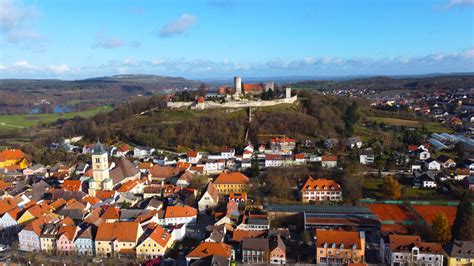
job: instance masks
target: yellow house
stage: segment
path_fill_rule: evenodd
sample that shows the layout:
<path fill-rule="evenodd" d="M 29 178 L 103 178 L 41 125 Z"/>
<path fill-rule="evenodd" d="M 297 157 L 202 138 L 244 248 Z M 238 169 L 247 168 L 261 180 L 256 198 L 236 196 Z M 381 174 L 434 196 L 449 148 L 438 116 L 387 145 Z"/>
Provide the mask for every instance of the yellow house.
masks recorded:
<path fill-rule="evenodd" d="M 352 231 L 341 231 L 317 229 L 315 234 L 316 250 L 316 264 L 332 264 L 363 263 L 365 260 L 365 236 L 364 232 Z"/>
<path fill-rule="evenodd" d="M 6 149 L 8 150 L 1 151 L 0 154 L 0 168 L 6 168 L 15 166 L 19 169 L 24 169 L 28 167 L 29 163 L 27 159 L 26 160 L 26 156 L 21 150 L 15 149 Z"/>
<path fill-rule="evenodd" d="M 248 188 L 249 178 L 243 174 L 239 172 L 232 172 L 228 173 L 223 171 L 216 179 L 213 183 L 214 187 L 218 190 L 220 196 L 229 195 L 231 192 L 238 193 L 246 192 Z"/>
<path fill-rule="evenodd" d="M 474 241 L 456 241 L 451 242 L 445 247 L 446 255 L 447 266 L 455 266 L 474 265 Z"/>
<path fill-rule="evenodd" d="M 112 223 L 102 223 L 99 225 L 96 237 L 95 242 L 96 255 L 103 256 L 110 256 L 114 255 L 118 253 L 135 253 L 135 248 L 138 240 L 143 233 L 142 229 L 138 222 L 116 222 Z"/>
<path fill-rule="evenodd" d="M 141 239 L 142 241 L 138 245 L 136 249 L 137 256 L 142 257 L 151 258 L 155 258 L 160 256 L 164 256 L 173 243 L 172 235 L 160 226 L 156 224 L 149 224 L 148 228 L 143 235 Z"/>

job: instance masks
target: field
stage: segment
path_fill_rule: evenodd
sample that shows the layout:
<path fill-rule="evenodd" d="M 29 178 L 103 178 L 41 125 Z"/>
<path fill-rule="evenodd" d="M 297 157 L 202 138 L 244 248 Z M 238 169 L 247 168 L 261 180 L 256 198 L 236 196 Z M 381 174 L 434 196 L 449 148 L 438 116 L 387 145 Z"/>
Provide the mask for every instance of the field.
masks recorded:
<path fill-rule="evenodd" d="M 112 110 L 112 106 L 103 106 L 98 108 L 85 111 L 77 112 L 64 113 L 44 114 L 37 114 L 15 115 L 0 115 L 0 131 L 11 129 L 22 129 L 37 125 L 41 123 L 50 123 L 55 121 L 60 118 L 70 119 L 77 116 L 84 117 L 89 117 L 101 112 Z"/>
<path fill-rule="evenodd" d="M 444 125 L 440 123 L 436 122 L 425 122 L 417 120 L 411 120 L 395 118 L 381 117 L 368 117 L 368 119 L 372 121 L 376 121 L 378 123 L 383 123 L 387 125 L 396 126 L 401 126 L 412 127 L 417 128 L 426 127 L 428 131 L 433 133 L 435 132 L 439 133 L 440 132 L 449 132 L 453 131 L 451 130 Z"/>

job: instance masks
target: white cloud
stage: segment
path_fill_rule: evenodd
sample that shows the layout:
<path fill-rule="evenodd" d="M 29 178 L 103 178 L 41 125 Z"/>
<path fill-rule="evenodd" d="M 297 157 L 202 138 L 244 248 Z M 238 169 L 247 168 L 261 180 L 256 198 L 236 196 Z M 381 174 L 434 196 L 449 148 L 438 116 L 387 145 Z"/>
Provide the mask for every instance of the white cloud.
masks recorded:
<path fill-rule="evenodd" d="M 29 49 L 34 49 L 38 50 L 38 46 L 42 50 L 44 49 L 41 40 L 41 36 L 35 31 L 31 29 L 31 23 L 38 14 L 39 13 L 35 7 L 31 5 L 24 5 L 22 1 L 4 0 L 0 0 L 0 36 L 8 43 L 20 45 L 21 47 Z"/>
<path fill-rule="evenodd" d="M 5 70 L 8 68 L 4 66 L 5 65 L 0 64 L 0 72 L 1 70 Z"/>
<path fill-rule="evenodd" d="M 52 65 L 48 66 L 48 69 L 54 73 L 59 74 L 63 74 L 70 71 L 70 69 L 68 65 L 66 64 L 62 64 L 60 65 Z"/>
<path fill-rule="evenodd" d="M 109 36 L 105 30 L 101 30 L 96 33 L 95 38 L 95 42 L 92 47 L 93 48 L 113 49 L 122 47 L 126 45 L 133 48 L 137 48 L 141 46 L 141 43 L 137 41 L 131 41 L 129 42 L 122 39 L 123 38 L 113 37 Z"/>
<path fill-rule="evenodd" d="M 35 69 L 36 67 L 30 64 L 28 61 L 24 60 L 20 60 L 20 61 L 15 62 L 13 66 L 16 68 L 21 69 Z"/>
<path fill-rule="evenodd" d="M 449 8 L 459 6 L 473 6 L 474 4 L 474 0 L 449 0 L 447 6 Z"/>
<path fill-rule="evenodd" d="M 187 31 L 189 28 L 197 23 L 197 17 L 193 15 L 185 13 L 184 13 L 177 19 L 170 22 L 163 26 L 161 30 L 160 31 L 160 36 L 163 37 L 170 37 L 176 35 L 181 34 Z"/>

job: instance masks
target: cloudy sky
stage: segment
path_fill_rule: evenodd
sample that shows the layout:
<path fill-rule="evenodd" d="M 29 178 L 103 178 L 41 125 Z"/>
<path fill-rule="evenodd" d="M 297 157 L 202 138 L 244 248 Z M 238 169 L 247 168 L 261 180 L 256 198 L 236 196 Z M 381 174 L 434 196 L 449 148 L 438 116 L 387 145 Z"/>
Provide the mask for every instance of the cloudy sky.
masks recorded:
<path fill-rule="evenodd" d="M 153 1 L 91 0 L 0 0 L 0 78 L 51 78 L 72 79 L 129 73 L 138 73 L 180 76 L 191 78 L 219 78 L 237 75 L 257 77 L 269 76 L 386 75 L 462 72 L 474 72 L 474 0 L 261 0 L 157 0 Z"/>

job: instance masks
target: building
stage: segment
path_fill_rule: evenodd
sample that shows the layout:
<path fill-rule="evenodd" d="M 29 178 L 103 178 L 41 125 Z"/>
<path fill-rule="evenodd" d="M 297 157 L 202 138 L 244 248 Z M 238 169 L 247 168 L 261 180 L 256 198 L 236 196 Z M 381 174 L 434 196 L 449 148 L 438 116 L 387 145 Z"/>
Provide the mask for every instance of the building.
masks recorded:
<path fill-rule="evenodd" d="M 19 250 L 33 252 L 39 252 L 41 249 L 40 239 L 41 233 L 44 225 L 43 220 L 39 219 L 29 223 L 18 233 L 19 245 Z"/>
<path fill-rule="evenodd" d="M 194 208 L 189 206 L 169 206 L 166 208 L 165 217 L 165 224 L 167 225 L 188 224 L 194 224 L 196 223 L 198 211 Z"/>
<path fill-rule="evenodd" d="M 286 264 L 286 246 L 279 234 L 270 238 L 270 250 L 269 254 L 270 258 L 270 263 L 273 264 Z"/>
<path fill-rule="evenodd" d="M 285 162 L 285 157 L 279 154 L 266 154 L 265 157 L 265 167 L 280 167 L 284 166 Z"/>
<path fill-rule="evenodd" d="M 6 168 L 13 167 L 17 169 L 24 169 L 28 167 L 29 166 L 29 162 L 26 158 L 26 154 L 21 151 L 22 150 L 14 149 L 8 149 L 6 150 L 0 151 L 0 168 Z"/>
<path fill-rule="evenodd" d="M 249 178 L 243 174 L 239 172 L 223 172 L 217 177 L 213 183 L 219 194 L 221 196 L 230 194 L 232 192 L 237 193 L 246 192 L 248 188 Z"/>
<path fill-rule="evenodd" d="M 337 167 L 337 156 L 321 156 L 321 163 L 323 168 L 333 168 Z"/>
<path fill-rule="evenodd" d="M 44 228 L 40 237 L 40 241 L 41 251 L 43 252 L 50 253 L 54 253 L 56 252 L 57 244 L 56 242 L 57 236 L 59 229 L 59 225 L 55 224 L 47 224 Z"/>
<path fill-rule="evenodd" d="M 155 224 L 149 224 L 141 238 L 140 237 L 139 243 L 136 249 L 137 256 L 149 258 L 156 258 L 160 256 L 164 256 L 169 248 L 173 245 L 173 240 L 171 234 L 159 225 Z"/>
<path fill-rule="evenodd" d="M 395 235 L 391 234 L 386 241 L 383 237 L 381 240 L 381 256 L 384 260 L 384 262 L 390 265 L 422 265 L 443 266 L 443 251 L 440 243 L 435 243 L 423 242 L 419 236 L 413 235 Z"/>
<path fill-rule="evenodd" d="M 144 158 L 148 156 L 150 156 L 155 152 L 155 148 L 145 147 L 138 146 L 134 148 L 134 157 L 137 158 Z"/>
<path fill-rule="evenodd" d="M 269 262 L 269 254 L 270 250 L 269 239 L 265 238 L 244 238 L 242 242 L 242 262 L 245 264 L 265 264 Z"/>
<path fill-rule="evenodd" d="M 315 234 L 316 258 L 316 263 L 321 264 L 336 264 L 359 263 L 363 263 L 365 260 L 365 233 L 362 231 L 341 231 L 317 229 Z"/>
<path fill-rule="evenodd" d="M 234 78 L 234 84 L 235 92 L 235 96 L 238 97 L 241 95 L 242 95 L 242 82 L 241 77 L 237 76 L 235 77 Z"/>
<path fill-rule="evenodd" d="M 310 175 L 306 181 L 300 189 L 301 198 L 303 202 L 307 203 L 313 201 L 342 201 L 342 190 L 339 184 L 333 180 L 318 178 L 320 179 L 313 179 Z"/>
<path fill-rule="evenodd" d="M 359 157 L 360 163 L 366 165 L 366 164 L 370 164 L 374 163 L 375 159 L 375 154 L 373 150 L 371 149 L 366 149 L 364 150 L 363 150 L 359 153 Z"/>
<path fill-rule="evenodd" d="M 358 148 L 359 150 L 362 146 L 362 141 L 360 137 L 351 137 L 347 139 L 345 143 L 346 147 L 350 149 Z"/>
<path fill-rule="evenodd" d="M 79 229 L 80 228 L 74 225 L 66 225 L 64 226 L 60 226 L 58 231 L 56 243 L 57 245 L 56 249 L 59 254 L 69 255 L 75 252 L 75 246 L 74 241 L 76 236 Z"/>
<path fill-rule="evenodd" d="M 103 145 L 98 141 L 95 146 L 94 151 L 92 154 L 92 160 L 93 178 L 89 182 L 89 195 L 95 196 L 97 190 L 112 190 L 113 186 L 113 182 L 109 175 L 109 171 L 108 154 Z"/>
<path fill-rule="evenodd" d="M 77 233 L 77 237 L 74 242 L 75 247 L 75 251 L 80 255 L 93 255 L 95 251 L 94 242 L 94 237 L 93 226 L 89 226 L 82 230 Z"/>
<path fill-rule="evenodd" d="M 294 149 L 295 149 L 296 143 L 295 139 L 284 137 L 280 138 L 275 138 L 271 139 L 270 144 L 270 149 L 274 151 L 278 151 L 282 153 L 283 154 L 291 155 Z"/>
<path fill-rule="evenodd" d="M 456 240 L 451 242 L 446 245 L 445 250 L 447 266 L 455 266 L 474 265 L 474 241 L 460 241 Z"/>
<path fill-rule="evenodd" d="M 204 211 L 213 208 L 217 206 L 219 202 L 219 193 L 212 183 L 213 182 L 209 182 L 204 193 L 201 198 L 198 202 L 198 208 L 199 212 L 203 212 Z"/>
<path fill-rule="evenodd" d="M 110 223 L 102 222 L 98 227 L 95 242 L 96 255 L 101 256 L 111 256 L 121 252 L 126 253 L 133 253 L 139 238 L 143 232 L 142 228 L 138 222 L 118 222 Z"/>
<path fill-rule="evenodd" d="M 415 172 L 414 175 L 414 185 L 419 188 L 435 188 L 438 186 L 437 185 L 434 172 Z"/>
<path fill-rule="evenodd" d="M 233 250 L 231 246 L 220 242 L 202 242 L 195 248 L 189 253 L 186 255 L 186 259 L 188 262 L 192 260 L 197 260 L 213 256 L 219 256 L 224 257 L 230 260 L 233 255 Z"/>
<path fill-rule="evenodd" d="M 424 165 L 425 169 L 427 170 L 436 171 L 440 171 L 441 169 L 441 163 L 436 160 L 432 159 L 433 158 L 429 158 L 425 160 Z"/>

